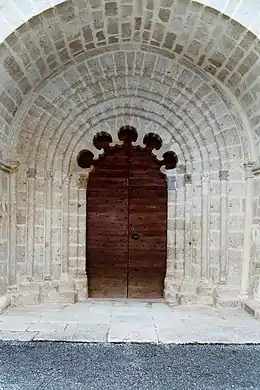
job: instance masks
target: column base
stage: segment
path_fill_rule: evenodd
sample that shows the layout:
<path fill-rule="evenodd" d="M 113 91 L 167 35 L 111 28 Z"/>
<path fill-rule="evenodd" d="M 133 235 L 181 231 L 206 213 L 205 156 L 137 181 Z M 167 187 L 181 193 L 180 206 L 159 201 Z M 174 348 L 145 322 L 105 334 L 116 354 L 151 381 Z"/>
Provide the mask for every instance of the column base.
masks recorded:
<path fill-rule="evenodd" d="M 259 320 L 260 318 L 260 302 L 258 302 L 253 299 L 249 299 L 243 302 L 243 307 L 246 312 L 254 317 Z"/>
<path fill-rule="evenodd" d="M 167 302 L 171 304 L 178 304 L 178 291 L 179 289 L 175 281 L 174 277 L 170 276 L 166 276 L 164 282 L 164 297 Z"/>
<path fill-rule="evenodd" d="M 73 280 L 42 281 L 37 282 L 33 281 L 24 283 L 16 286 L 8 286 L 8 295 L 10 298 L 11 305 L 15 306 L 22 305 L 36 305 L 42 303 L 69 303 L 73 304 L 79 301 L 80 302 L 86 300 L 88 296 L 87 279 L 86 274 L 84 277 Z"/>
<path fill-rule="evenodd" d="M 215 285 L 214 296 L 215 304 L 216 306 L 227 307 L 241 307 L 241 298 L 239 292 L 239 287 L 236 286 L 218 285 L 216 287 Z"/>

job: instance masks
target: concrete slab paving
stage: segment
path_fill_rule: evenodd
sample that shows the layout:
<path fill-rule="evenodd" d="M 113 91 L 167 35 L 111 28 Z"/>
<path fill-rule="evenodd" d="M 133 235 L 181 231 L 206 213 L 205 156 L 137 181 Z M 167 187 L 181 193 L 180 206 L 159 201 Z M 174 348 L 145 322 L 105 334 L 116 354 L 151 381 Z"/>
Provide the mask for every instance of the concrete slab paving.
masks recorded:
<path fill-rule="evenodd" d="M 260 322 L 241 309 L 186 306 L 178 306 L 172 307 L 163 302 L 158 302 L 139 300 L 98 300 L 90 299 L 83 302 L 74 304 L 53 304 L 10 308 L 0 316 L 0 339 L 15 340 L 51 340 L 89 342 L 135 342 L 175 344 L 186 343 L 260 343 Z"/>
<path fill-rule="evenodd" d="M 155 327 L 151 324 L 147 326 L 143 326 L 140 324 L 136 324 L 134 327 L 134 324 L 125 322 L 126 323 L 111 323 L 111 326 L 109 330 L 108 337 L 108 342 L 158 342 L 158 338 Z"/>
<path fill-rule="evenodd" d="M 12 341 L 10 340 L 23 341 L 31 341 L 37 336 L 38 332 L 31 332 L 25 331 L 27 332 L 11 331 L 0 331 L 0 340 L 7 340 Z"/>
<path fill-rule="evenodd" d="M 23 320 L 19 318 L 19 321 L 10 320 L 6 321 L 5 320 L 0 322 L 0 331 L 4 331 L 25 332 L 28 328 L 31 325 L 27 322 L 24 322 Z"/>
<path fill-rule="evenodd" d="M 43 332 L 63 332 L 67 326 L 67 324 L 61 323 L 49 322 L 45 323 L 43 322 L 39 322 L 29 326 L 28 331 Z"/>

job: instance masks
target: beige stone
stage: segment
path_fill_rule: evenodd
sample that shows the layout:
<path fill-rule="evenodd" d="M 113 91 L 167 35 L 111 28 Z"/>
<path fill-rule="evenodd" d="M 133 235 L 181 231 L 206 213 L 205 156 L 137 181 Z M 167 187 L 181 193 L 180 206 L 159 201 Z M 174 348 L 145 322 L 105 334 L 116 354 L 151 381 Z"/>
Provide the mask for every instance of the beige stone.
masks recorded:
<path fill-rule="evenodd" d="M 2 67 L 0 78 L 0 158 L 6 162 L 0 166 L 0 278 L 3 288 L 0 295 L 5 295 L 9 285 L 17 287 L 11 298 L 13 302 L 66 301 L 84 300 L 87 295 L 87 279 L 84 275 L 86 199 L 87 179 L 79 174 L 76 158 L 80 150 L 91 146 L 96 158 L 100 152 L 92 146 L 94 135 L 105 130 L 115 139 L 119 128 L 124 125 L 131 125 L 137 128 L 139 135 L 138 143 L 142 144 L 144 135 L 152 131 L 162 139 L 163 146 L 157 153 L 159 159 L 168 150 L 177 153 L 179 161 L 175 171 L 176 179 L 168 192 L 168 270 L 171 274 L 165 281 L 165 298 L 174 302 L 185 303 L 237 301 L 241 282 L 251 294 L 259 295 L 257 263 L 259 256 L 259 191 L 257 183 L 260 171 L 255 170 L 252 185 L 248 185 L 248 172 L 242 164 L 252 161 L 257 169 L 259 158 L 259 85 L 255 82 L 259 76 L 259 40 L 235 20 L 227 18 L 222 11 L 184 0 L 175 2 L 168 0 L 142 2 L 118 0 L 111 1 L 95 0 L 84 2 L 75 0 L 63 2 L 21 26 L 0 45 L 0 60 Z M 190 291 L 187 284 L 183 283 L 181 294 L 177 294 L 181 279 L 188 278 L 192 285 L 200 286 L 202 276 L 207 286 Z M 225 283 L 225 289 L 215 294 L 210 283 L 212 278 L 216 284 Z M 17 159 L 21 162 L 18 173 L 14 173 L 9 162 Z M 239 274 L 243 263 L 245 271 Z"/>

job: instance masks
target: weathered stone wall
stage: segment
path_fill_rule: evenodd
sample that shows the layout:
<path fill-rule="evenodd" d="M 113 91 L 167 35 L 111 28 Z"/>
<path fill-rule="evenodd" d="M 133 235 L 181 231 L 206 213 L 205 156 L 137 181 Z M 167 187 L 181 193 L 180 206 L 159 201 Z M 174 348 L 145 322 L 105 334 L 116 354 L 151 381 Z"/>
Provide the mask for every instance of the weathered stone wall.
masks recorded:
<path fill-rule="evenodd" d="M 0 31 L 0 41 L 2 41 L 17 28 L 24 23 L 25 20 L 29 20 L 33 17 L 54 6 L 66 1 L 63 0 L 30 0 L 30 3 L 24 0 L 19 1 L 19 3 L 9 2 L 5 0 L 1 0 L 0 7 L 0 19 L 5 21 Z M 251 0 L 249 5 L 247 0 L 239 0 L 235 3 L 234 0 L 228 0 L 224 1 L 220 0 L 198 0 L 196 3 L 215 9 L 222 14 L 224 14 L 238 23 L 242 25 L 257 36 L 260 35 L 259 30 L 258 15 L 260 11 L 260 5 L 258 0 Z M 161 4 L 165 7 L 173 4 L 174 0 L 167 0 Z M 125 4 L 132 4 L 133 0 L 125 0 Z M 87 0 L 81 0 L 83 5 L 87 3 Z M 186 4 L 190 2 L 187 0 Z"/>
<path fill-rule="evenodd" d="M 73 301 L 86 298 L 87 282 L 85 275 L 85 205 L 84 172 L 77 167 L 76 156 L 82 148 L 92 148 L 97 158 L 100 151 L 94 149 L 92 143 L 93 136 L 100 131 L 109 131 L 116 143 L 118 129 L 124 125 L 133 125 L 138 131 L 140 144 L 145 133 L 156 132 L 163 140 L 163 150 L 158 151 L 158 159 L 166 149 L 178 154 L 179 162 L 171 180 L 177 185 L 169 190 L 169 214 L 167 274 L 165 284 L 167 298 L 181 302 L 202 300 L 213 302 L 237 301 L 240 291 L 245 298 L 249 284 L 248 275 L 250 267 L 251 292 L 255 277 L 255 259 L 257 242 L 253 242 L 251 263 L 250 256 L 253 195 L 250 176 L 251 161 L 259 161 L 259 86 L 259 40 L 247 29 L 225 15 L 192 1 L 131 1 L 74 0 L 62 3 L 35 17 L 17 29 L 0 46 L 0 157 L 20 160 L 21 164 L 11 192 L 15 213 L 10 213 L 12 221 L 9 227 L 15 243 L 8 261 L 12 270 L 10 294 L 17 303 L 30 303 L 53 300 Z M 259 228 L 254 219 L 253 230 L 256 238 Z"/>
<path fill-rule="evenodd" d="M 102 131 L 109 131 L 116 143 L 118 129 L 124 125 L 132 125 L 138 130 L 139 136 L 137 143 L 142 143 L 143 136 L 150 131 L 158 134 L 163 140 L 163 149 L 158 151 L 158 158 L 167 150 L 172 150 L 178 155 L 179 163 L 175 171 L 176 189 L 171 191 L 169 199 L 168 262 L 166 298 L 180 302 L 203 300 L 211 301 L 239 296 L 244 228 L 245 176 L 242 161 L 249 152 L 248 146 L 241 143 L 240 128 L 243 118 L 231 114 L 232 100 L 231 96 L 227 107 L 227 93 L 197 70 L 188 68 L 187 62 L 180 63 L 149 52 L 136 52 L 129 44 L 125 49 L 111 53 L 98 53 L 92 57 L 84 59 L 49 79 L 27 102 L 19 113 L 20 132 L 14 157 L 21 162 L 17 183 L 17 233 L 18 237 L 17 256 L 17 282 L 22 288 L 19 299 L 32 300 L 60 299 L 60 280 L 63 287 L 63 299 L 75 300 L 78 293 L 86 295 L 85 258 L 85 208 L 86 194 L 78 175 L 86 174 L 77 166 L 76 157 L 82 148 L 92 149 L 96 156 L 102 152 L 95 149 L 92 143 L 94 135 Z M 222 284 L 228 288 L 224 295 L 219 287 Z M 32 295 L 32 285 L 36 289 Z"/>
<path fill-rule="evenodd" d="M 134 42 L 136 49 L 144 47 L 147 51 L 162 53 L 166 57 L 187 59 L 204 71 L 212 74 L 234 93 L 247 114 L 250 124 L 243 129 L 245 142 L 249 139 L 252 146 L 259 141 L 254 131 L 258 132 L 258 85 L 259 67 L 258 63 L 259 41 L 252 33 L 231 19 L 214 10 L 194 2 L 182 1 L 173 4 L 173 1 L 147 1 L 143 2 L 135 1 L 124 2 L 82 1 L 77 0 L 62 3 L 40 15 L 36 16 L 27 23 L 20 27 L 0 45 L 1 70 L 0 83 L 2 87 L 0 113 L 2 120 L 0 124 L 1 134 L 0 145 L 4 153 L 8 152 L 4 145 L 11 145 L 15 127 L 12 120 L 25 95 L 42 82 L 43 79 L 62 66 L 71 62 L 82 53 L 89 53 L 92 57 L 92 50 L 99 48 L 100 52 L 119 49 L 127 42 Z"/>

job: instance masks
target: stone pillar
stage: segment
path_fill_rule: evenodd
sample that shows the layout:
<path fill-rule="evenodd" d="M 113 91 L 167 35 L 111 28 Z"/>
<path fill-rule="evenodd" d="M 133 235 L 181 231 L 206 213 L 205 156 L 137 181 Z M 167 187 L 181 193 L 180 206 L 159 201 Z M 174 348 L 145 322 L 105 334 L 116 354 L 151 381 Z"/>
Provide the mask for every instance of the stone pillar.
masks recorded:
<path fill-rule="evenodd" d="M 62 238 L 61 236 L 62 241 L 61 248 L 62 252 L 61 259 L 62 264 L 61 269 L 62 277 L 64 278 L 68 278 L 69 276 L 69 241 L 69 190 L 70 178 L 68 175 L 64 175 L 62 185 Z"/>
<path fill-rule="evenodd" d="M 62 235 L 63 231 L 62 226 L 62 211 L 63 183 L 61 173 L 57 171 L 53 171 L 52 186 L 52 212 L 51 216 L 52 226 L 52 234 L 51 238 L 52 252 L 51 266 L 52 272 L 52 280 L 60 280 L 62 273 L 62 254 L 63 240 Z"/>
<path fill-rule="evenodd" d="M 201 254 L 200 273 L 199 280 L 198 284 L 196 288 L 197 298 L 194 297 L 196 302 L 208 304 L 212 304 L 212 295 L 213 289 L 210 283 L 209 276 L 210 272 L 209 255 L 209 231 L 210 211 L 209 207 L 210 203 L 210 190 L 209 192 L 210 184 L 210 177 L 209 173 L 203 173 L 201 176 L 201 216 L 200 220 L 201 228 Z"/>
<path fill-rule="evenodd" d="M 16 295 L 17 289 L 17 258 L 16 254 L 17 244 L 17 232 L 16 209 L 16 179 L 17 177 L 16 172 L 18 171 L 19 163 L 14 161 L 11 161 L 7 163 L 0 161 L 0 236 L 0 266 L 1 270 L 0 275 L 0 296 L 3 295 L 0 299 L 0 313 L 13 302 L 12 299 L 12 293 Z"/>
<path fill-rule="evenodd" d="M 249 279 L 250 261 L 251 239 L 252 217 L 252 207 L 253 185 L 253 175 L 252 171 L 253 163 L 250 162 L 245 165 L 246 193 L 245 206 L 245 220 L 244 233 L 243 254 L 242 261 L 241 278 L 240 299 L 247 299 L 249 290 Z"/>
<path fill-rule="evenodd" d="M 45 208 L 45 238 L 44 261 L 44 271 L 43 269 L 44 276 L 44 280 L 51 280 L 52 276 L 52 196 L 53 190 L 52 185 L 53 175 L 51 170 L 46 172 L 45 181 L 46 179 L 45 188 L 45 203 L 46 201 Z"/>
<path fill-rule="evenodd" d="M 87 187 L 89 176 L 88 172 L 87 174 L 79 176 L 78 185 L 78 201 L 77 224 L 77 256 L 78 260 L 77 275 L 77 279 L 75 280 L 76 296 L 76 301 L 84 301 L 88 296 L 88 284 L 86 270 L 86 222 L 87 212 L 86 208 L 87 196 Z"/>
<path fill-rule="evenodd" d="M 201 175 L 194 171 L 192 179 L 192 220 L 191 222 L 192 226 L 191 230 L 192 236 L 192 279 L 194 284 L 197 285 L 201 282 L 201 269 L 202 247 L 202 225 L 201 227 L 202 219 L 202 190 Z M 204 169 L 200 165 L 199 170 Z"/>
<path fill-rule="evenodd" d="M 202 206 L 201 227 L 202 231 L 201 252 L 201 283 L 208 284 L 209 276 L 208 250 L 209 232 L 209 174 L 202 174 Z"/>
<path fill-rule="evenodd" d="M 34 255 L 34 241 L 35 229 L 34 224 L 35 202 L 35 185 L 36 169 L 30 167 L 27 171 L 27 225 L 26 248 L 26 281 L 33 281 Z"/>
<path fill-rule="evenodd" d="M 176 176 L 176 182 L 177 186 L 176 197 L 176 216 L 175 214 L 176 222 L 176 226 L 175 231 L 176 239 L 175 248 L 176 246 L 175 254 L 176 258 L 175 263 L 175 281 L 179 287 L 181 286 L 184 276 L 184 267 L 185 253 L 184 255 L 185 247 L 185 233 L 184 229 L 185 225 L 184 221 L 185 217 L 185 180 L 184 175 L 185 174 L 181 173 Z"/>
<path fill-rule="evenodd" d="M 259 262 L 260 255 L 259 257 L 260 251 L 260 242 L 259 237 L 260 239 L 259 222 L 258 224 L 259 206 L 258 207 L 259 202 L 260 180 L 260 167 L 255 167 L 257 168 L 253 169 L 254 179 L 253 206 L 254 204 L 253 211 L 255 208 L 255 215 L 253 216 L 254 228 L 254 232 L 252 232 L 252 237 L 254 237 L 254 243 L 256 250 L 256 255 L 255 260 Z M 254 298 L 257 303 L 260 303 L 260 275 L 259 273 L 258 283 L 255 294 Z M 256 274 L 256 268 L 254 268 L 255 272 Z M 255 217 L 255 222 L 254 220 Z"/>
<path fill-rule="evenodd" d="M 178 290 L 175 282 L 175 260 L 176 252 L 175 254 L 176 240 L 176 180 L 176 176 L 172 175 L 166 175 L 167 189 L 167 206 L 168 204 L 167 213 L 167 255 L 166 274 L 164 282 L 164 296 L 166 300 L 173 303 L 177 303 L 177 294 Z"/>
<path fill-rule="evenodd" d="M 184 227 L 185 237 L 184 246 L 185 244 L 184 251 L 184 283 L 183 290 L 190 290 L 190 285 L 192 281 L 192 178 L 191 174 L 185 174 L 184 178 L 185 180 L 185 208 Z"/>
<path fill-rule="evenodd" d="M 17 239 L 16 206 L 16 172 L 14 172 L 10 174 L 9 179 L 9 198 L 10 206 L 9 204 L 10 221 L 9 246 L 9 285 L 15 285 L 16 283 L 16 247 Z"/>
<path fill-rule="evenodd" d="M 228 219 L 228 181 L 229 175 L 228 171 L 219 171 L 220 185 L 220 251 L 219 280 L 220 284 L 226 284 L 227 280 L 228 268 L 228 231 L 227 227 Z"/>

